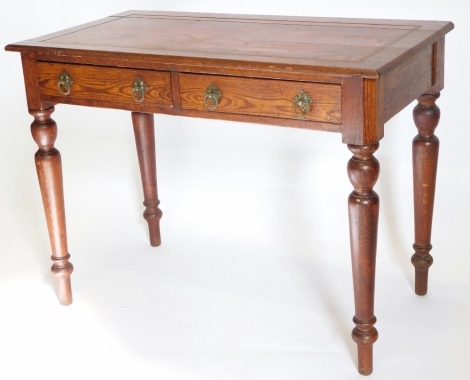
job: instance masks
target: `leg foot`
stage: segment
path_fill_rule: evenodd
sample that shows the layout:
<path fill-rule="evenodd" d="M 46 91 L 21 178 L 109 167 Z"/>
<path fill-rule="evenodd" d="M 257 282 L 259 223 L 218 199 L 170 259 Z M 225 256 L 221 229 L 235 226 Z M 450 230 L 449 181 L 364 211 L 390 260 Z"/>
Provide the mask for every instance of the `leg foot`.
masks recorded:
<path fill-rule="evenodd" d="M 379 164 L 373 154 L 378 148 L 378 144 L 363 146 L 347 145 L 353 155 L 348 164 L 348 176 L 354 188 L 348 200 L 350 231 L 351 252 L 352 262 L 355 305 L 355 316 L 353 320 L 356 325 L 351 336 L 358 346 L 358 372 L 364 375 L 369 375 L 373 369 L 373 343 L 378 339 L 378 333 L 374 326 L 376 320 L 374 312 L 375 268 L 378 224 L 379 196 L 372 190 L 379 176 Z"/>
<path fill-rule="evenodd" d="M 69 261 L 70 256 L 68 252 L 66 231 L 62 173 L 60 152 L 53 146 L 57 136 L 57 126 L 50 116 L 54 110 L 54 107 L 43 110 L 29 110 L 30 114 L 35 118 L 31 126 L 31 131 L 33 138 L 39 147 L 35 157 L 36 168 L 45 212 L 52 252 L 52 256 L 53 264 L 51 270 L 54 275 L 57 279 L 59 300 L 61 304 L 68 305 L 72 303 L 72 296 L 70 280 L 70 276 L 73 270 L 73 266 Z"/>
<path fill-rule="evenodd" d="M 439 121 L 440 111 L 435 103 L 440 94 L 426 94 L 418 97 L 418 103 L 413 111 L 414 122 L 418 130 L 418 134 L 413 141 L 413 170 L 414 204 L 415 236 L 415 243 L 413 246 L 415 252 L 412 258 L 412 263 L 415 268 L 415 292 L 418 296 L 427 294 L 428 280 L 428 271 L 433 262 L 433 259 L 429 252 L 432 248 L 431 241 L 432 220 L 438 159 L 439 143 L 438 138 L 434 135 L 434 131 Z"/>
<path fill-rule="evenodd" d="M 370 321 L 364 322 L 357 319 L 353 317 L 353 320 L 356 325 L 352 332 L 352 339 L 356 342 L 358 349 L 358 372 L 363 375 L 370 375 L 373 370 L 373 343 L 377 341 L 378 337 L 378 332 L 373 326 L 376 321 L 375 317 Z"/>
<path fill-rule="evenodd" d="M 69 305 L 73 302 L 72 295 L 70 276 L 73 270 L 72 264 L 68 262 L 70 255 L 68 255 L 63 258 L 56 258 L 53 256 L 50 258 L 55 262 L 51 268 L 52 273 L 56 276 L 57 280 L 57 287 L 58 291 L 59 301 L 62 305 Z"/>
<path fill-rule="evenodd" d="M 153 246 L 159 246 L 161 243 L 160 230 L 160 221 L 162 213 L 158 206 L 159 206 L 157 187 L 156 168 L 154 127 L 153 114 L 146 113 L 132 112 L 132 118 L 142 182 L 144 194 L 144 205 L 146 209 L 143 215 L 147 222 L 149 227 L 150 243 Z"/>

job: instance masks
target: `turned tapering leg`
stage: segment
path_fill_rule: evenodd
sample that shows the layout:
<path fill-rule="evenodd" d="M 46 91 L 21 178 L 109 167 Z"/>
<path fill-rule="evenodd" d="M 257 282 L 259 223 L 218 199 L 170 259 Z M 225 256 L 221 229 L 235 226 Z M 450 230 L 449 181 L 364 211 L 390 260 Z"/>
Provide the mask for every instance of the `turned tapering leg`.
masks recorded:
<path fill-rule="evenodd" d="M 61 157 L 59 152 L 54 146 L 57 135 L 57 127 L 55 122 L 50 117 L 55 108 L 53 107 L 43 110 L 29 110 L 29 112 L 35 119 L 31 125 L 31 132 L 33 137 L 39 148 L 35 156 L 36 167 L 46 218 L 50 241 L 52 249 L 52 256 L 53 264 L 51 270 L 57 279 L 59 300 L 62 305 L 68 305 L 72 303 L 72 297 L 70 277 L 73 270 L 73 265 L 69 262 L 70 254 L 68 254 L 65 215 L 61 161 Z"/>
<path fill-rule="evenodd" d="M 413 111 L 414 122 L 418 130 L 418 134 L 413 140 L 413 174 L 414 198 L 415 242 L 413 246 L 415 252 L 412 257 L 412 263 L 415 268 L 415 292 L 418 296 L 427 294 L 428 275 L 428 271 L 433 262 L 433 259 L 429 252 L 432 248 L 431 241 L 432 221 L 439 147 L 439 139 L 434 135 L 434 131 L 438 124 L 440 116 L 440 111 L 438 107 L 435 103 L 439 97 L 439 93 L 435 94 L 427 94 L 423 95 L 418 98 L 418 103 Z"/>
<path fill-rule="evenodd" d="M 146 208 L 144 212 L 144 217 L 148 222 L 150 238 L 150 243 L 153 247 L 161 245 L 160 228 L 159 223 L 162 216 L 162 212 L 158 206 L 159 204 L 157 188 L 155 147 L 154 126 L 153 114 L 146 113 L 132 112 L 132 119 L 135 137 L 142 182 L 144 194 L 144 201 L 143 203 Z"/>
<path fill-rule="evenodd" d="M 379 163 L 373 154 L 378 148 L 380 144 L 373 144 L 364 146 L 348 145 L 349 150 L 354 154 L 348 163 L 348 172 L 349 178 L 354 188 L 348 199 L 351 250 L 355 305 L 355 315 L 353 319 L 356 326 L 352 332 L 352 337 L 358 347 L 358 372 L 364 375 L 372 374 L 373 364 L 373 343 L 378 339 L 378 333 L 374 326 L 376 320 L 374 313 L 375 270 L 379 204 L 379 198 L 373 189 L 379 174 Z"/>

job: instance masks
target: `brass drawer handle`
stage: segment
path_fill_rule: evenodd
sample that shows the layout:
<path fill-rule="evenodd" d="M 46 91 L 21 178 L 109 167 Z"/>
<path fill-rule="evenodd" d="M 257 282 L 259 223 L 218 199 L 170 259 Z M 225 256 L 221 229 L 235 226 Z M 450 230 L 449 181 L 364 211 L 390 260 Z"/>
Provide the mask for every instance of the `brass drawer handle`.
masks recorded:
<path fill-rule="evenodd" d="M 209 85 L 205 92 L 205 95 L 203 99 L 203 102 L 205 106 L 208 110 L 212 110 L 216 109 L 222 96 L 222 92 L 212 83 L 213 84 Z"/>
<path fill-rule="evenodd" d="M 146 84 L 141 78 L 137 77 L 132 86 L 132 88 L 131 95 L 134 100 L 134 101 L 139 103 L 143 102 L 145 97 L 145 93 L 148 89 L 148 87 Z"/>
<path fill-rule="evenodd" d="M 63 95 L 68 95 L 70 92 L 73 81 L 72 79 L 66 71 L 63 71 L 61 75 L 59 76 L 57 86 L 58 91 Z"/>
<path fill-rule="evenodd" d="M 313 101 L 304 90 L 302 90 L 294 97 L 293 102 L 293 111 L 296 117 L 300 119 L 302 119 L 306 118 L 306 117 L 310 111 L 311 105 Z"/>

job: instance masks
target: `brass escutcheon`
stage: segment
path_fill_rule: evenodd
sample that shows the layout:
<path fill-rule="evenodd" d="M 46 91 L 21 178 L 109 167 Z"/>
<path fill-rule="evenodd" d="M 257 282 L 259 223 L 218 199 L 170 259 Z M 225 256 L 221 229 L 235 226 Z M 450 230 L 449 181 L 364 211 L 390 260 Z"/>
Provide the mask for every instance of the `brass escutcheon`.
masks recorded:
<path fill-rule="evenodd" d="M 296 117 L 302 119 L 306 118 L 306 117 L 310 111 L 311 105 L 313 101 L 304 90 L 302 90 L 294 97 L 293 102 L 293 111 Z M 297 110 L 298 109 L 302 112 L 298 112 Z"/>
<path fill-rule="evenodd" d="M 63 71 L 61 75 L 59 76 L 57 86 L 58 91 L 63 95 L 68 95 L 70 92 L 73 81 L 72 79 L 66 71 Z"/>
<path fill-rule="evenodd" d="M 141 78 L 137 77 L 132 86 L 132 88 L 131 95 L 135 102 L 139 102 L 139 103 L 143 102 L 145 97 L 145 93 L 148 89 L 148 87 L 144 81 Z"/>
<path fill-rule="evenodd" d="M 203 97 L 203 102 L 205 106 L 208 110 L 212 110 L 216 109 L 223 94 L 222 93 L 213 83 L 209 85 L 205 92 L 204 99 Z"/>

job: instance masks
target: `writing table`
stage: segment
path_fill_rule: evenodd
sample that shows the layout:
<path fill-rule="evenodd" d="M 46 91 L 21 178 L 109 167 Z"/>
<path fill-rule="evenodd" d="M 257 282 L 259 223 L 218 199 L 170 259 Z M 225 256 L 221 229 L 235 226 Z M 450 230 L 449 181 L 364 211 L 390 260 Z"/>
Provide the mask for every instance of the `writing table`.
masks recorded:
<path fill-rule="evenodd" d="M 67 305 L 72 302 L 70 276 L 73 270 L 67 245 L 60 152 L 54 146 L 58 128 L 51 117 L 55 105 L 60 103 L 131 110 L 144 193 L 145 217 L 149 226 L 151 246 L 157 246 L 161 243 L 159 224 L 162 215 L 157 194 L 153 114 L 157 113 L 258 123 L 341 133 L 343 142 L 353 154 L 346 169 L 353 188 L 348 200 L 355 309 L 353 337 L 358 346 L 358 371 L 365 375 L 372 373 L 372 346 L 378 337 L 374 312 L 374 290 L 379 198 L 373 189 L 379 174 L 379 163 L 374 155 L 384 134 L 384 124 L 414 100 L 418 100 L 413 114 L 418 133 L 413 142 L 415 241 L 412 262 L 415 267 L 415 292 L 421 296 L 427 293 L 428 268 L 431 264 L 431 231 L 439 142 L 434 132 L 439 120 L 440 111 L 435 102 L 444 86 L 444 36 L 454 28 L 451 22 L 292 17 L 130 11 L 45 36 L 6 46 L 6 50 L 21 52 L 28 109 L 34 120 L 31 126 L 33 138 L 39 147 L 35 159 L 52 250 L 52 272 L 57 277 L 60 303 Z"/>

